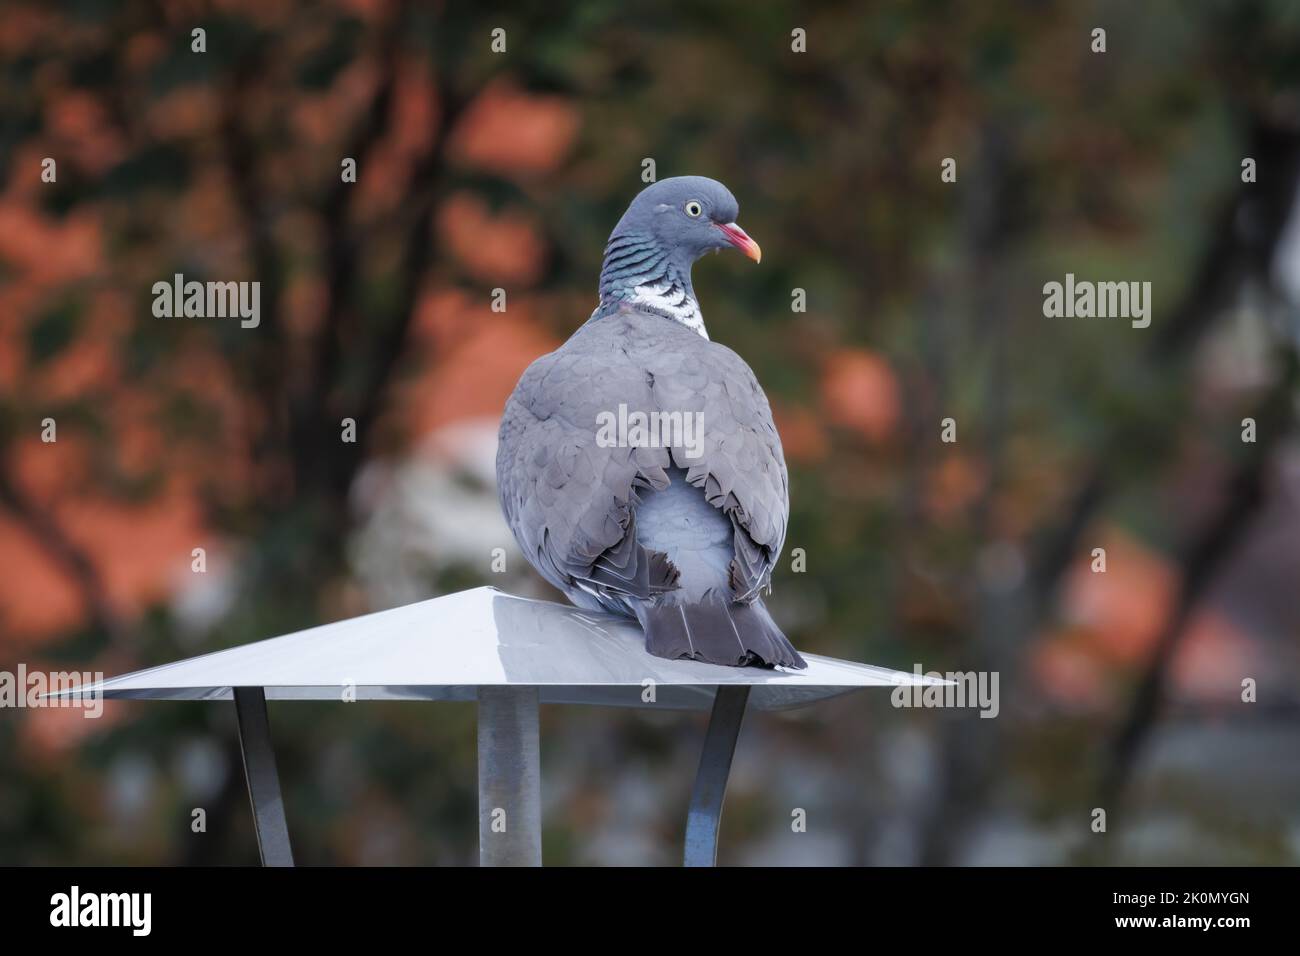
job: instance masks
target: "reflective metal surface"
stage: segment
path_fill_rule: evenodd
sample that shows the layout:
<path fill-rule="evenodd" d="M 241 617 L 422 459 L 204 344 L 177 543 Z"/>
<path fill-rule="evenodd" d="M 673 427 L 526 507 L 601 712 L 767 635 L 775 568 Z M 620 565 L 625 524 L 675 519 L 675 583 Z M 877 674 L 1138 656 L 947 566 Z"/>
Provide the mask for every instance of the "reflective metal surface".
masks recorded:
<path fill-rule="evenodd" d="M 271 742 L 265 695 L 260 687 L 234 687 L 234 695 L 241 748 L 262 866 L 291 867 L 293 862 L 281 792 Z"/>
<path fill-rule="evenodd" d="M 510 686 L 481 687 L 477 714 L 480 866 L 542 866 L 542 845 L 538 693 L 536 687 Z"/>
<path fill-rule="evenodd" d="M 109 679 L 99 686 L 106 698 L 193 699 L 231 699 L 231 687 L 264 687 L 267 699 L 378 699 L 475 701 L 478 687 L 498 685 L 538 686 L 540 703 L 573 703 L 697 710 L 712 708 L 715 686 L 751 685 L 750 705 L 761 710 L 778 710 L 804 705 L 863 687 L 936 682 L 917 675 L 808 654 L 806 671 L 739 668 L 653 657 L 644 650 L 642 634 L 635 622 L 552 603 L 517 598 L 483 587 L 273 638 Z"/>
<path fill-rule="evenodd" d="M 751 688 L 743 686 L 719 687 L 711 716 L 689 807 L 685 839 L 684 865 L 688 867 L 710 867 L 715 866 L 721 813 L 733 757 Z"/>

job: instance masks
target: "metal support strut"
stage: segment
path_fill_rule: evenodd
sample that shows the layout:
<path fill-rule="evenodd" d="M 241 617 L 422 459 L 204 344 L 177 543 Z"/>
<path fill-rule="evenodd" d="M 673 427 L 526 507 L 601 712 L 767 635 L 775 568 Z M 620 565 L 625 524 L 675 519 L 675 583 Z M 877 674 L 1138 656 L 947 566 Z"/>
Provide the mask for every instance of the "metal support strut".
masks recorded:
<path fill-rule="evenodd" d="M 292 867 L 293 862 L 280 787 L 271 743 L 265 695 L 263 687 L 233 687 L 233 691 L 241 748 L 262 865 Z"/>
<path fill-rule="evenodd" d="M 689 809 L 685 840 L 684 865 L 701 867 L 716 866 L 719 823 L 732 761 L 750 690 L 749 685 L 717 686 L 716 693 Z"/>
<path fill-rule="evenodd" d="M 478 731 L 479 825 L 480 866 L 542 866 L 539 734 L 539 692 L 536 686 L 481 686 L 478 691 Z"/>

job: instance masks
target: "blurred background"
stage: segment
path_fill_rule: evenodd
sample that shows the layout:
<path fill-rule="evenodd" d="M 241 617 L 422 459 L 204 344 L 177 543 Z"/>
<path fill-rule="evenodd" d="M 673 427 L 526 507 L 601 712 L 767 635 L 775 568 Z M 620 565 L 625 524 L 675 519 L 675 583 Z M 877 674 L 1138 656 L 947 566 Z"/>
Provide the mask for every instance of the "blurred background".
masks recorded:
<path fill-rule="evenodd" d="M 1296 426 L 1300 296 L 1300 6 L 1290 2 L 909 4 L 585 3 L 571 7 L 389 2 L 8 2 L 0 18 L 0 669 L 128 671 L 481 584 L 555 599 L 518 553 L 498 511 L 493 468 L 497 419 L 521 371 L 579 327 L 594 306 L 603 243 L 654 158 L 658 176 L 709 174 L 731 187 L 765 261 L 709 257 L 694 274 L 710 333 L 753 365 L 773 404 L 791 472 L 791 528 L 769 606 L 800 649 L 898 668 L 1000 672 L 1001 711 L 893 709 L 886 691 L 848 696 L 803 712 L 751 716 L 740 742 L 720 843 L 723 864 L 1298 863 L 1300 855 L 1300 449 Z M 231 706 L 186 702 L 107 702 L 102 720 L 52 709 L 0 711 L 0 864 L 221 864 L 257 861 Z M 473 705 L 273 703 L 270 710 L 296 857 L 306 864 L 467 864 L 477 860 Z M 554 707 L 543 711 L 545 853 L 552 864 L 675 864 L 704 724 L 697 715 Z M 1152 282 L 1153 322 L 1044 318 L 1042 286 L 1070 271 L 1082 279 Z M 152 284 L 178 273 L 190 280 L 260 280 L 262 321 L 154 318 Z M 508 572 L 491 573 L 494 547 L 508 548 Z M 805 549 L 807 572 L 791 573 L 789 549 Z M 1092 833 L 1092 808 L 1107 808 L 1107 833 Z M 342 158 L 356 159 L 357 183 L 341 183 Z M 807 810 L 807 833 L 791 832 L 792 809 Z M 940 181 L 944 158 L 957 159 L 957 183 Z M 57 159 L 57 182 L 41 182 L 43 158 Z M 357 422 L 357 442 L 339 440 L 344 417 Z M 806 29 L 807 53 L 791 52 L 793 29 Z"/>

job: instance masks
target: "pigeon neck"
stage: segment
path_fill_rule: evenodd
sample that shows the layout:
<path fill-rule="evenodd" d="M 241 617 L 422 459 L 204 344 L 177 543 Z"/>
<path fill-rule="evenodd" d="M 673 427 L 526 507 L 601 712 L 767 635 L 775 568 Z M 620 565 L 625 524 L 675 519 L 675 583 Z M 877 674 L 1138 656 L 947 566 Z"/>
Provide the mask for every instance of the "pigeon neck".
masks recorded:
<path fill-rule="evenodd" d="M 691 281 L 691 261 L 682 261 L 667 250 L 651 235 L 640 233 L 626 233 L 613 235 L 606 247 L 600 282 L 600 303 L 596 315 L 606 314 L 626 305 L 642 311 L 664 316 L 682 324 L 708 339 L 707 333 Z"/>

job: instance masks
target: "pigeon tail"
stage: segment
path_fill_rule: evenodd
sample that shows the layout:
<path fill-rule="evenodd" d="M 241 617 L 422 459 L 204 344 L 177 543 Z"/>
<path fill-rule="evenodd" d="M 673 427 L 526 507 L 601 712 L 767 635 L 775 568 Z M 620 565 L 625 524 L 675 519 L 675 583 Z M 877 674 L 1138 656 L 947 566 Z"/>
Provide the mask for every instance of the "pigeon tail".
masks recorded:
<path fill-rule="evenodd" d="M 647 650 L 654 655 L 669 659 L 692 659 L 721 665 L 806 668 L 806 663 L 773 620 L 760 599 L 745 605 L 719 600 L 711 594 L 699 603 L 675 603 L 663 600 L 652 603 L 636 602 L 635 609 L 637 618 L 645 634 Z"/>

